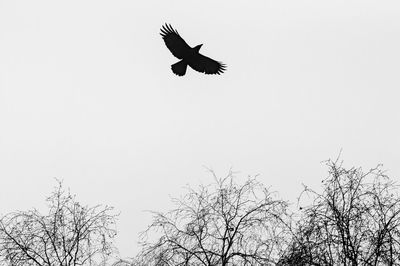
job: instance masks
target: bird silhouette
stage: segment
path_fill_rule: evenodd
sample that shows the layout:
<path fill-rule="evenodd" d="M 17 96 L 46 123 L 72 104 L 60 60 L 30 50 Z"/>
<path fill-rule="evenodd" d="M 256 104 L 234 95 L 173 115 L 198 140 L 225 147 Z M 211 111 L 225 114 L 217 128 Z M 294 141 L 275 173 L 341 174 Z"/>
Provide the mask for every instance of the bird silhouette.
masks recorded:
<path fill-rule="evenodd" d="M 170 24 L 164 24 L 161 29 L 161 35 L 167 47 L 171 52 L 174 56 L 182 60 L 170 66 L 172 70 L 176 75 L 181 76 L 185 75 L 188 65 L 193 69 L 199 72 L 207 74 L 219 74 L 223 73 L 226 69 L 226 65 L 220 62 L 214 60 L 199 53 L 199 51 L 203 44 L 198 45 L 192 48 L 185 41 L 179 34 Z"/>

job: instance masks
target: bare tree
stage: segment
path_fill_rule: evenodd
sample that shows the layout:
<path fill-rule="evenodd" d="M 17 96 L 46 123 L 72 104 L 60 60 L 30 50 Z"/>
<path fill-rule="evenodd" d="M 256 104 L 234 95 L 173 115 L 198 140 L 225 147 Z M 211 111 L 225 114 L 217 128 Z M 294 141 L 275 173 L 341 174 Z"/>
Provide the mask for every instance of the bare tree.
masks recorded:
<path fill-rule="evenodd" d="M 142 235 L 142 242 L 143 250 L 140 255 L 143 261 L 142 265 L 227 265 L 265 265 L 274 264 L 284 247 L 287 232 L 285 223 L 290 219 L 286 212 L 288 204 L 284 201 L 275 199 L 274 195 L 264 187 L 254 178 L 249 177 L 244 184 L 239 185 L 234 182 L 232 171 L 225 178 L 218 178 L 211 170 L 216 182 L 209 186 L 201 186 L 197 189 L 187 188 L 187 193 L 184 197 L 172 200 L 176 208 L 167 213 L 153 212 L 153 222 Z"/>
<path fill-rule="evenodd" d="M 91 207 L 83 206 L 68 192 L 63 189 L 62 184 L 59 180 L 55 190 L 47 200 L 49 210 L 48 214 L 43 215 L 37 210 L 13 212 L 2 217 L 0 221 L 0 261 L 15 266 L 44 266 L 57 265 L 64 266 L 87 265 L 98 265 L 100 261 L 104 262 L 107 256 L 113 252 L 112 240 L 116 234 L 114 227 L 116 215 L 112 213 L 114 208 L 106 206 L 97 206 Z"/>
<path fill-rule="evenodd" d="M 354 168 L 346 169 L 336 161 L 327 161 L 329 169 L 329 176 L 323 180 L 323 192 L 319 193 L 306 186 L 300 199 L 304 199 L 304 195 L 309 195 L 313 199 L 311 204 L 302 208 L 303 214 L 297 225 L 297 229 L 293 236 L 293 240 L 286 253 L 281 259 L 280 264 L 287 265 L 400 265 L 400 198 L 397 192 L 398 186 L 387 177 L 379 166 L 364 173 L 361 168 Z"/>

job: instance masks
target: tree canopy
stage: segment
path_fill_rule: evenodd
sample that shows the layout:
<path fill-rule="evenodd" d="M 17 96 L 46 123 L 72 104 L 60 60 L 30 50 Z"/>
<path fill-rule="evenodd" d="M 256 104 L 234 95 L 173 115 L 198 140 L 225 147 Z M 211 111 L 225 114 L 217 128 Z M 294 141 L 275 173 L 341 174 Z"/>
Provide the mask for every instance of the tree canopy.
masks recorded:
<path fill-rule="evenodd" d="M 112 206 L 99 206 L 90 207 L 81 205 L 69 191 L 64 190 L 61 181 L 52 194 L 47 199 L 48 213 L 42 214 L 37 210 L 21 211 L 10 213 L 1 218 L 0 223 L 0 261 L 15 266 L 43 266 L 56 265 L 65 266 L 88 265 L 99 265 L 99 263 L 104 262 L 114 249 L 112 241 L 116 234 L 115 223 L 116 214 L 114 214 Z"/>

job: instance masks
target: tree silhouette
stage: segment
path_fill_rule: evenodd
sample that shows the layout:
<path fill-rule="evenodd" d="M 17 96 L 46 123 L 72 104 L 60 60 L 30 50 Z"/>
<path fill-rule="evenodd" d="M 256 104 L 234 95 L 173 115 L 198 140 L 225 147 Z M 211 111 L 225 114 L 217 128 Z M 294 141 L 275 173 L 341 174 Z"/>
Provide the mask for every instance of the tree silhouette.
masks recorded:
<path fill-rule="evenodd" d="M 98 206 L 91 207 L 83 206 L 68 192 L 63 189 L 62 184 L 59 180 L 56 189 L 47 200 L 49 211 L 45 216 L 37 210 L 13 212 L 2 217 L 0 221 L 0 260 L 7 265 L 20 266 L 44 266 L 55 265 L 64 266 L 87 265 L 97 265 L 113 252 L 112 238 L 117 234 L 114 228 L 116 215 L 112 213 L 114 208 Z"/>
<path fill-rule="evenodd" d="M 143 261 L 143 265 L 265 265 L 273 264 L 275 259 L 279 257 L 284 247 L 287 232 L 285 223 L 289 218 L 286 211 L 288 204 L 284 201 L 275 199 L 273 195 L 254 178 L 248 178 L 244 184 L 239 185 L 234 182 L 232 171 L 225 177 L 220 179 L 214 176 L 216 182 L 209 186 L 201 186 L 197 189 L 188 188 L 187 193 L 183 198 L 173 200 L 176 208 L 167 213 L 153 212 L 153 222 L 142 235 L 143 250 L 140 255 Z M 157 241 L 150 241 L 156 237 Z"/>
<path fill-rule="evenodd" d="M 327 161 L 329 169 L 329 176 L 323 180 L 323 192 L 319 193 L 305 186 L 301 199 L 306 195 L 312 196 L 312 203 L 302 208 L 302 216 L 298 223 L 287 252 L 280 260 L 280 265 L 400 265 L 400 198 L 397 191 L 398 186 L 387 178 L 379 166 L 364 173 L 361 168 L 354 168 L 346 169 L 336 161 Z"/>

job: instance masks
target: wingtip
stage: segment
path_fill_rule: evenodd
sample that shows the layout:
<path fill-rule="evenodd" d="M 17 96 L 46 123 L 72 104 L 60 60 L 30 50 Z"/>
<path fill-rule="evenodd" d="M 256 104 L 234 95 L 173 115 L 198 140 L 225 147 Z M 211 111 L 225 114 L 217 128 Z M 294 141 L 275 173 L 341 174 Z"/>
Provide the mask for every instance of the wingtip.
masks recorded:
<path fill-rule="evenodd" d="M 227 65 L 221 62 L 219 62 L 220 66 L 220 67 L 217 72 L 218 76 L 219 75 L 223 73 L 227 70 Z"/>
<path fill-rule="evenodd" d="M 178 35 L 179 35 L 178 31 L 172 27 L 172 25 L 168 23 L 165 23 L 163 26 L 162 24 L 161 31 L 164 35 L 160 34 L 163 36 L 165 36 L 165 35 L 170 33 L 174 33 Z"/>

